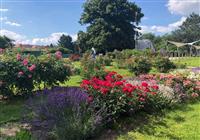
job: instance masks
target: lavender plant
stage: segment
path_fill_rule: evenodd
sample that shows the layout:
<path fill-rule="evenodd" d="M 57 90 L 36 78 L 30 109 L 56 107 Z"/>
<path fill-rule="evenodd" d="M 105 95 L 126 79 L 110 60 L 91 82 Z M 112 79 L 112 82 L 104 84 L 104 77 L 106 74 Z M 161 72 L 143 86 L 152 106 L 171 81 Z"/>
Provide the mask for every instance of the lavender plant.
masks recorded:
<path fill-rule="evenodd" d="M 31 126 L 33 134 L 37 139 L 42 140 L 46 139 L 65 140 L 73 140 L 86 139 L 92 136 L 94 131 L 96 131 L 98 127 L 101 123 L 102 117 L 100 112 L 94 112 L 90 107 L 88 103 L 88 95 L 84 91 L 79 88 L 73 87 L 65 88 L 57 87 L 51 90 L 45 90 L 39 93 L 33 98 L 28 101 L 27 105 L 28 109 L 32 111 L 31 119 L 28 119 L 28 122 Z"/>

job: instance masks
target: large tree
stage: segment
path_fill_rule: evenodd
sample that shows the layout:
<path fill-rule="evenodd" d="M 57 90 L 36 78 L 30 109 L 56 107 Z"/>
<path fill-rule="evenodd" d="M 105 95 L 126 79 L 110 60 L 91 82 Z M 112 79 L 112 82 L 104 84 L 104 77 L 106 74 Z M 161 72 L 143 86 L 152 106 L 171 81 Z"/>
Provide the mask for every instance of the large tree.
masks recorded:
<path fill-rule="evenodd" d="M 15 41 L 5 36 L 0 36 L 0 48 L 4 49 L 9 47 L 13 47 L 14 46 L 13 42 Z"/>
<path fill-rule="evenodd" d="M 58 46 L 66 48 L 70 50 L 74 51 L 74 45 L 72 41 L 72 37 L 68 35 L 65 35 L 63 34 L 58 41 Z"/>
<path fill-rule="evenodd" d="M 144 16 L 139 7 L 134 3 L 130 2 L 127 0 L 87 0 L 85 4 L 84 5 L 84 10 L 80 20 L 81 25 L 89 25 L 86 32 L 80 32 L 78 35 L 78 42 L 80 47 L 84 49 L 94 47 L 99 51 L 102 52 L 108 51 L 112 51 L 115 49 L 120 50 L 128 48 L 134 48 L 134 41 L 136 33 L 136 29 L 142 17 Z"/>
<path fill-rule="evenodd" d="M 173 32 L 172 31 L 173 40 L 182 42 L 187 43 L 195 41 L 200 40 L 200 15 L 196 14 L 195 15 L 194 13 L 190 15 L 186 20 L 179 28 L 180 29 L 178 29 Z"/>

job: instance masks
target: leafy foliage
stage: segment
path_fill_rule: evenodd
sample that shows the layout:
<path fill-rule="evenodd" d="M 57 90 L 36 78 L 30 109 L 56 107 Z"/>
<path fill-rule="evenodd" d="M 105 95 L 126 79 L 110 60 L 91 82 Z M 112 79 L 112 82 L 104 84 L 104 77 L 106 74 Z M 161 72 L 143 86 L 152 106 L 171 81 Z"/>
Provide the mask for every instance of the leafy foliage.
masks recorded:
<path fill-rule="evenodd" d="M 65 35 L 63 34 L 58 41 L 58 46 L 69 49 L 69 50 L 74 51 L 74 45 L 72 41 L 72 37 L 68 35 Z"/>
<path fill-rule="evenodd" d="M 13 47 L 13 41 L 15 41 L 5 36 L 0 36 L 0 48 L 3 49 L 10 47 Z"/>
<path fill-rule="evenodd" d="M 150 61 L 148 61 L 150 60 L 144 57 L 133 57 L 135 58 L 128 59 L 127 66 L 130 71 L 135 73 L 135 75 L 144 74 L 148 73 L 151 69 L 152 66 Z"/>
<path fill-rule="evenodd" d="M 103 0 L 88 0 L 84 5 L 84 11 L 81 17 L 80 22 L 82 24 L 89 24 L 88 28 L 86 33 L 82 32 L 79 32 L 78 37 L 78 43 L 80 47 L 84 50 L 88 49 L 89 48 L 94 47 L 100 52 L 112 51 L 115 49 L 121 50 L 127 48 L 134 48 L 134 38 L 137 33 L 136 33 L 135 29 L 139 27 L 135 26 L 138 25 L 143 15 L 140 8 L 135 4 L 126 0 L 114 0 L 116 1 L 110 0 L 105 1 Z"/>
<path fill-rule="evenodd" d="M 160 72 L 166 73 L 167 72 L 172 69 L 175 69 L 176 68 L 175 64 L 168 59 L 169 58 L 160 57 L 156 57 L 154 60 L 154 67 Z"/>
<path fill-rule="evenodd" d="M 178 29 L 173 32 L 172 33 L 173 39 L 177 41 L 184 42 L 186 43 L 195 41 L 199 40 L 200 36 L 200 16 L 197 14 L 194 13 L 190 15 L 186 20 L 179 28 L 180 29 Z"/>

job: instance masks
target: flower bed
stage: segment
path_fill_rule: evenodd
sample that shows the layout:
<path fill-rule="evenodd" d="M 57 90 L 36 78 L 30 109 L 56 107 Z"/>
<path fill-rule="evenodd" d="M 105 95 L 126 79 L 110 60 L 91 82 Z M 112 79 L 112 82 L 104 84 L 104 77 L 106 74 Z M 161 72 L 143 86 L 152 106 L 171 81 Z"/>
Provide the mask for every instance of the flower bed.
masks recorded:
<path fill-rule="evenodd" d="M 102 79 L 95 77 L 87 80 L 83 80 L 81 87 L 85 89 L 88 92 L 90 99 L 89 101 L 95 103 L 97 110 L 103 106 L 107 111 L 107 115 L 112 118 L 118 118 L 121 114 L 130 112 L 134 112 L 140 109 L 148 110 L 155 109 L 161 109 L 165 107 L 170 106 L 177 102 L 182 102 L 189 99 L 196 99 L 200 94 L 200 82 L 198 81 L 179 76 L 169 74 L 151 75 L 142 75 L 132 80 L 123 80 L 123 77 L 115 72 L 110 72 Z"/>
<path fill-rule="evenodd" d="M 161 95 L 163 94 L 159 94 L 158 86 L 156 83 L 151 85 L 144 81 L 139 84 L 134 85 L 129 83 L 125 80 L 122 79 L 123 77 L 115 72 L 110 72 L 105 76 L 103 80 L 98 78 L 94 77 L 88 80 L 83 80 L 81 87 L 85 89 L 88 92 L 89 96 L 89 101 L 95 104 L 97 110 L 102 107 L 105 107 L 107 112 L 108 118 L 114 118 L 114 119 L 120 116 L 121 114 L 130 112 L 134 112 L 140 109 L 147 109 L 145 108 L 152 109 L 159 109 L 163 107 L 164 103 L 165 102 L 169 102 L 163 98 L 165 97 Z M 161 102 L 158 105 L 157 102 Z"/>

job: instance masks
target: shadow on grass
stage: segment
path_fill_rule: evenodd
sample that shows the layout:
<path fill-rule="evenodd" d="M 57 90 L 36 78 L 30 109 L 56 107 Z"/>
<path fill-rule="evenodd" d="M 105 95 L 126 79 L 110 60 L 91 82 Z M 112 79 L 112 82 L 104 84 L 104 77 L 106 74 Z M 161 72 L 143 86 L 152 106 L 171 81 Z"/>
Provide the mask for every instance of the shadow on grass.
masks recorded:
<path fill-rule="evenodd" d="M 118 122 L 114 124 L 104 131 L 102 136 L 99 138 L 96 139 L 98 140 L 102 139 L 106 140 L 110 140 L 115 139 L 119 136 L 122 135 L 122 136 L 126 134 L 125 140 L 127 139 L 129 140 L 136 139 L 132 136 L 126 135 L 130 131 L 134 132 L 138 132 L 142 134 L 146 134 L 150 136 L 162 137 L 166 137 L 170 139 L 176 140 L 180 139 L 180 138 L 167 131 L 163 131 L 158 134 L 157 132 L 156 134 L 156 126 L 160 126 L 166 128 L 166 129 L 170 127 L 168 123 L 163 119 L 170 116 L 166 116 L 168 113 L 176 111 L 186 112 L 194 110 L 193 108 L 188 105 L 192 104 L 196 104 L 194 103 L 188 103 L 186 104 L 180 104 L 174 107 L 169 109 L 165 109 L 161 111 L 155 111 L 155 113 L 139 112 L 132 116 L 125 116 L 118 121 Z M 178 115 L 174 115 L 176 116 L 172 118 L 175 122 L 180 123 L 185 121 L 185 118 Z M 195 102 L 198 103 L 200 102 Z"/>

